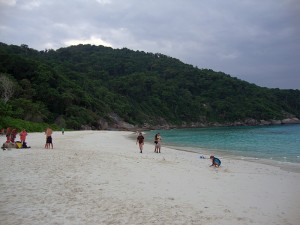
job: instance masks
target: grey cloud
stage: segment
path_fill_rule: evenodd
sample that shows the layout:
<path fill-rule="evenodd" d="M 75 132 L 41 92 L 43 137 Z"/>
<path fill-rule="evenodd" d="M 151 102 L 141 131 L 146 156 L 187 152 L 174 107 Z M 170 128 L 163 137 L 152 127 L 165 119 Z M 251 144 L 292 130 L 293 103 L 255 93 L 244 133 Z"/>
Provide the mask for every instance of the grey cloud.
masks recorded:
<path fill-rule="evenodd" d="M 298 22 L 300 5 L 297 0 L 284 0 L 280 1 L 266 0 L 247 0 L 241 1 L 235 0 L 221 1 L 213 0 L 201 1 L 191 0 L 187 1 L 179 0 L 150 1 L 130 0 L 113 0 L 33 1 L 17 1 L 15 5 L 11 4 L 0 7 L 0 12 L 4 20 L 0 20 L 0 41 L 10 44 L 27 44 L 31 47 L 39 49 L 64 47 L 67 40 L 88 40 L 92 37 L 98 38 L 110 44 L 115 48 L 126 47 L 135 50 L 140 50 L 148 52 L 159 52 L 179 59 L 186 63 L 203 68 L 209 68 L 229 74 L 261 86 L 288 88 L 300 88 L 299 76 L 300 70 L 297 65 L 300 57 L 299 28 Z"/>

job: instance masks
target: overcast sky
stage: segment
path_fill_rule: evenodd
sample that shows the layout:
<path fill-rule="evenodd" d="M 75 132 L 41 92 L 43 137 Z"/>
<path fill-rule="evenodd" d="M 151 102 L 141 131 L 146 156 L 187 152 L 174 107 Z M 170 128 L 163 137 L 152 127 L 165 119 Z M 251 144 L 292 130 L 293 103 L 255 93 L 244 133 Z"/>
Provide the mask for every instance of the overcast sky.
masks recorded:
<path fill-rule="evenodd" d="M 300 0 L 294 0 L 0 0 L 0 42 L 17 45 L 26 44 L 30 47 L 38 50 L 53 49 L 80 44 L 91 44 L 109 46 L 113 48 L 126 48 L 148 52 L 164 54 L 178 59 L 185 63 L 191 64 L 200 68 L 207 68 L 222 72 L 257 85 L 264 87 L 288 89 L 300 89 Z"/>

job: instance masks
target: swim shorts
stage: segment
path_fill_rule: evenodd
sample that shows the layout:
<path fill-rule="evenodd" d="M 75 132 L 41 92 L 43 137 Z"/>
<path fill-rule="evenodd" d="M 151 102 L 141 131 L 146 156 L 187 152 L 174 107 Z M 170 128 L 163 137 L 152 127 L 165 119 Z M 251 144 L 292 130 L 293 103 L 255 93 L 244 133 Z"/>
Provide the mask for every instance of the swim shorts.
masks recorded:
<path fill-rule="evenodd" d="M 53 137 L 49 136 L 48 135 L 46 143 L 50 143 L 51 145 L 52 141 L 52 138 Z"/>

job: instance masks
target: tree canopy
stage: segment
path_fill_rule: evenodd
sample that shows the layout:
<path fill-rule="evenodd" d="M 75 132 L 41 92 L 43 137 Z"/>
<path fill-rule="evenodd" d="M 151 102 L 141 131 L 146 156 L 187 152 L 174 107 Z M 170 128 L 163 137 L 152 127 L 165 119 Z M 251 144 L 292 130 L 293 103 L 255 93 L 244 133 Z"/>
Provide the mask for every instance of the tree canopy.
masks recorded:
<path fill-rule="evenodd" d="M 206 69 L 201 69 L 181 62 L 177 59 L 158 53 L 147 53 L 140 51 L 133 51 L 126 48 L 120 49 L 114 49 L 102 46 L 84 45 L 72 46 L 55 50 L 38 51 L 30 48 L 26 45 L 17 46 L 0 43 L 0 73 L 5 75 L 14 85 L 14 95 L 5 102 L 0 102 L 0 108 L 9 108 L 9 116 L 29 121 L 53 123 L 61 121 L 69 128 L 80 129 L 83 124 L 98 128 L 99 120 L 110 120 L 109 114 L 113 113 L 124 119 L 124 121 L 135 125 L 150 124 L 158 124 L 164 121 L 173 124 L 177 124 L 197 122 L 231 122 L 251 118 L 259 120 L 282 119 L 290 115 L 300 116 L 300 90 L 285 90 L 264 88 L 241 80 L 224 73 Z"/>

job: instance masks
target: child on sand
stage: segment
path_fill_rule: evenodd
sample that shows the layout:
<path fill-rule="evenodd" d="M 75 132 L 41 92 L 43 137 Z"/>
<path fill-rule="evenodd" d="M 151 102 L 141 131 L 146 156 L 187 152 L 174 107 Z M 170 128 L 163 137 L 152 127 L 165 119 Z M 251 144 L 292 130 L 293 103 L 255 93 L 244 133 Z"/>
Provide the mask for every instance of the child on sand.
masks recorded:
<path fill-rule="evenodd" d="M 210 158 L 212 162 L 213 163 L 209 166 L 220 167 L 221 163 L 220 159 L 217 158 L 213 156 L 210 156 Z"/>

